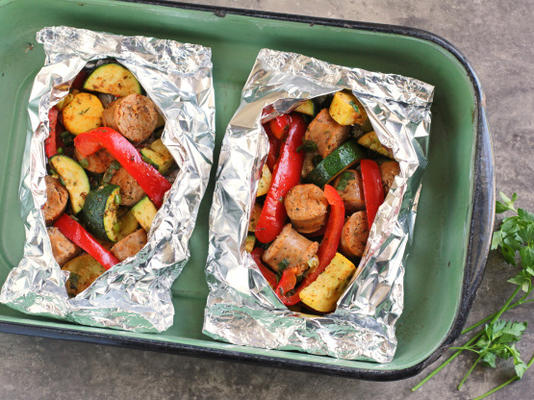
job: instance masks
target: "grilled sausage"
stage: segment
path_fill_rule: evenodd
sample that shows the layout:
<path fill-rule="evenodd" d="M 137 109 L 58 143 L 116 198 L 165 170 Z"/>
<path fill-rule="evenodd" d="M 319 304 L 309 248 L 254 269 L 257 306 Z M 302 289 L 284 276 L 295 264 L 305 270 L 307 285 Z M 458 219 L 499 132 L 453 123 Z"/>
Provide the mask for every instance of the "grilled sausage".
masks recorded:
<path fill-rule="evenodd" d="M 47 230 L 51 244 L 52 250 L 54 257 L 59 265 L 62 265 L 80 253 L 81 249 L 64 236 L 58 228 L 54 227 L 47 228 Z"/>
<path fill-rule="evenodd" d="M 356 170 L 345 170 L 336 180 L 334 185 L 343 201 L 347 212 L 352 212 L 365 209 L 362 180 L 360 172 Z"/>
<path fill-rule="evenodd" d="M 66 207 L 68 199 L 68 191 L 59 181 L 59 180 L 50 176 L 45 176 L 46 190 L 46 195 L 47 199 L 42 209 L 43 210 L 43 214 L 46 224 L 50 224 L 63 213 Z"/>
<path fill-rule="evenodd" d="M 120 168 L 120 169 L 116 171 L 110 181 L 110 183 L 116 185 L 120 186 L 121 205 L 130 206 L 136 204 L 145 194 L 142 188 L 137 182 L 124 168 Z"/>
<path fill-rule="evenodd" d="M 385 161 L 379 166 L 381 174 L 382 182 L 385 194 L 387 194 L 393 183 L 395 177 L 400 173 L 400 169 L 399 164 L 395 161 Z"/>
<path fill-rule="evenodd" d="M 309 125 L 305 134 L 305 139 L 316 143 L 319 154 L 324 158 L 350 137 L 350 126 L 344 126 L 340 125 L 331 118 L 327 108 L 323 108 Z"/>
<path fill-rule="evenodd" d="M 263 261 L 276 271 L 295 266 L 302 267 L 301 273 L 308 268 L 307 262 L 314 257 L 318 250 L 319 244 L 311 241 L 301 235 L 292 228 L 291 224 L 287 224 L 282 231 L 263 254 Z"/>
<path fill-rule="evenodd" d="M 121 261 L 138 253 L 144 246 L 147 242 L 146 232 L 142 229 L 139 229 L 128 235 L 119 241 L 111 248 L 111 252 Z"/>
<path fill-rule="evenodd" d="M 341 239 L 341 247 L 344 254 L 350 256 L 360 257 L 363 255 L 368 237 L 369 232 L 367 224 L 367 217 L 365 211 L 359 211 L 352 214 L 345 223 L 343 227 Z"/>
<path fill-rule="evenodd" d="M 82 157 L 79 153 L 75 147 L 74 153 L 76 158 L 85 169 L 91 172 L 99 174 L 104 173 L 113 161 L 114 160 L 112 156 L 105 149 L 101 149 L 94 153 L 86 157 Z"/>
<path fill-rule="evenodd" d="M 255 203 L 251 211 L 248 230 L 250 232 L 254 232 L 256 228 L 257 223 L 260 217 L 262 209 L 262 208 L 261 204 Z"/>
<path fill-rule="evenodd" d="M 313 184 L 300 184 L 293 187 L 288 193 L 285 198 L 284 203 L 287 213 L 296 230 L 302 233 L 309 233 L 317 231 L 325 225 L 327 216 L 328 204 L 323 192 L 319 187 Z"/>
<path fill-rule="evenodd" d="M 135 143 L 139 143 L 147 139 L 157 126 L 158 120 L 158 113 L 154 104 L 148 97 L 137 94 L 130 94 L 130 95 L 117 99 L 106 108 L 102 115 L 104 125 L 112 128 L 118 131 L 124 136 Z"/>

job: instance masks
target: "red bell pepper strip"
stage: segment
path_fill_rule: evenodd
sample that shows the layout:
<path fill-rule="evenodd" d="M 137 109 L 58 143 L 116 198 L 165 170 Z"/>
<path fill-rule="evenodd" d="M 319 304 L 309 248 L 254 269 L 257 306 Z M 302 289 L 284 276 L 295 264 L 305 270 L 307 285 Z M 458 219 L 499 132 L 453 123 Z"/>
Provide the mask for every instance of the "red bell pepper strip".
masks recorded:
<path fill-rule="evenodd" d="M 297 304 L 300 300 L 299 292 L 315 281 L 320 274 L 324 271 L 336 254 L 340 241 L 345 218 L 345 209 L 343 201 L 336 189 L 329 185 L 325 185 L 324 192 L 326 198 L 330 206 L 330 212 L 323 239 L 319 247 L 317 255 L 319 259 L 319 264 L 315 269 L 307 274 L 295 293 L 291 297 L 279 296 L 279 297 L 285 305 L 292 305 Z M 283 275 L 281 280 L 285 279 Z"/>
<path fill-rule="evenodd" d="M 272 133 L 277 139 L 282 140 L 288 132 L 290 128 L 291 122 L 291 115 L 285 114 L 277 117 L 270 121 L 269 124 Z"/>
<path fill-rule="evenodd" d="M 254 248 L 250 254 L 256 263 L 260 271 L 265 278 L 269 284 L 273 289 L 277 286 L 277 278 L 274 272 L 272 271 L 264 265 L 261 258 L 264 252 L 263 248 L 258 247 Z"/>
<path fill-rule="evenodd" d="M 263 243 L 267 243 L 273 241 L 283 228 L 287 215 L 283 202 L 285 196 L 289 190 L 299 183 L 303 160 L 303 152 L 296 151 L 298 147 L 301 146 L 306 128 L 306 124 L 303 118 L 295 112 L 289 116 L 290 120 L 290 126 L 287 137 L 281 147 L 279 159 L 275 166 L 273 174 L 271 186 L 267 194 L 255 231 L 256 238 Z"/>
<path fill-rule="evenodd" d="M 94 153 L 104 147 L 137 182 L 155 205 L 158 209 L 162 204 L 164 195 L 172 186 L 154 167 L 143 160 L 138 150 L 123 136 L 119 132 L 107 127 L 100 127 L 80 134 L 75 137 L 74 142 L 76 148 L 82 157 L 86 157 Z"/>
<path fill-rule="evenodd" d="M 272 133 L 270 127 L 268 123 L 263 125 L 263 126 L 268 136 L 269 142 L 269 151 L 266 162 L 268 167 L 270 171 L 273 171 L 277 160 L 280 146 L 280 142 Z"/>
<path fill-rule="evenodd" d="M 58 228 L 64 236 L 89 254 L 107 270 L 120 261 L 111 253 L 107 250 L 89 233 L 76 221 L 65 213 L 55 222 L 54 226 Z"/>
<path fill-rule="evenodd" d="M 275 293 L 285 305 L 292 305 L 297 304 L 300 299 L 297 293 L 287 298 L 287 293 L 295 288 L 297 281 L 297 275 L 298 267 L 292 267 L 284 270 L 281 278 L 276 288 Z M 299 299 L 295 302 L 293 301 L 296 296 Z"/>
<path fill-rule="evenodd" d="M 58 111 L 55 106 L 50 109 L 48 117 L 49 121 L 49 135 L 45 142 L 45 155 L 49 158 L 57 153 L 57 133 L 58 115 Z"/>
<path fill-rule="evenodd" d="M 384 200 L 384 193 L 379 165 L 375 161 L 368 159 L 362 159 L 360 163 L 365 204 L 369 229 L 371 228 L 378 209 Z"/>

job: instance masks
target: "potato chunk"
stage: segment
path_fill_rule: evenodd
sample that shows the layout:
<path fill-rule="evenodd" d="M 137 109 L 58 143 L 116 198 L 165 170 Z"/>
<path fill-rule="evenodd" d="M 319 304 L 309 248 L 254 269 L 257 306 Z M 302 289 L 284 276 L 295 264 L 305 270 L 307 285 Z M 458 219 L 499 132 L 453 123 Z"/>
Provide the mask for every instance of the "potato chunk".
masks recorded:
<path fill-rule="evenodd" d="M 262 170 L 262 175 L 258 184 L 258 188 L 256 193 L 256 197 L 259 197 L 264 195 L 268 192 L 271 185 L 272 177 L 272 176 L 271 172 L 266 164 L 264 164 Z"/>
<path fill-rule="evenodd" d="M 332 118 L 339 124 L 344 126 L 356 124 L 363 125 L 367 119 L 367 115 L 363 107 L 356 97 L 350 93 L 344 92 L 335 93 L 329 109 L 329 112 Z"/>

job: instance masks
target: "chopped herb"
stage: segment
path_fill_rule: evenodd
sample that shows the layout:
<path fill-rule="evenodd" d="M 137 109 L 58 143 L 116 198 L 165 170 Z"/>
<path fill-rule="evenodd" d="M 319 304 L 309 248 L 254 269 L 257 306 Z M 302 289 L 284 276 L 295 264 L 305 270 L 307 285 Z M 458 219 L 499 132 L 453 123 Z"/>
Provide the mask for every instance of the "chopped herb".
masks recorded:
<path fill-rule="evenodd" d="M 350 103 L 349 103 L 357 113 L 361 113 L 360 112 L 358 105 L 353 101 L 350 101 Z"/>
<path fill-rule="evenodd" d="M 63 131 L 60 135 L 62 141 L 65 145 L 69 145 L 73 143 L 74 136 L 69 132 L 67 131 Z"/>
<path fill-rule="evenodd" d="M 115 172 L 121 168 L 120 163 L 118 163 L 115 159 L 110 165 L 103 175 L 102 182 L 105 183 L 109 183 L 113 176 Z"/>
<path fill-rule="evenodd" d="M 79 112 L 79 115 L 83 115 L 88 112 L 90 108 L 87 108 Z"/>
<path fill-rule="evenodd" d="M 312 152 L 317 151 L 318 148 L 316 143 L 310 140 L 304 140 L 302 144 L 298 147 L 297 148 L 297 152 L 302 152 L 300 151 L 308 152 Z"/>
<path fill-rule="evenodd" d="M 57 154 L 63 154 L 63 149 L 62 147 L 58 147 L 57 150 Z"/>
<path fill-rule="evenodd" d="M 336 189 L 341 191 L 345 190 L 345 189 L 350 181 L 354 180 L 355 178 L 353 173 L 349 171 L 344 171 L 340 176 Z"/>
<path fill-rule="evenodd" d="M 290 264 L 289 260 L 288 260 L 284 258 L 283 260 L 278 263 L 279 271 L 280 273 L 284 271 L 289 265 Z"/>

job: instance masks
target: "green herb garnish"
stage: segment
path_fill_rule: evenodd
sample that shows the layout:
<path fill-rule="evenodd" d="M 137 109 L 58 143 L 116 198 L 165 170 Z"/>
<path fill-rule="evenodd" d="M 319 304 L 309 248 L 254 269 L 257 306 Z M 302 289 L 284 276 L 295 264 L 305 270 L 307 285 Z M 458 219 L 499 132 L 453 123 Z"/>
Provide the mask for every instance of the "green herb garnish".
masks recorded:
<path fill-rule="evenodd" d="M 115 172 L 121 168 L 121 164 L 114 160 L 107 169 L 104 174 L 102 178 L 102 182 L 105 183 L 109 183 L 111 180 Z"/>
<path fill-rule="evenodd" d="M 349 104 L 350 104 L 357 113 L 360 113 L 360 110 L 358 106 L 355 102 L 351 100 Z"/>
<path fill-rule="evenodd" d="M 302 144 L 301 145 L 297 147 L 297 152 L 302 152 L 300 151 L 308 152 L 312 152 L 317 151 L 317 144 L 314 142 L 310 140 L 304 140 Z"/>
<path fill-rule="evenodd" d="M 345 190 L 345 189 L 350 181 L 354 180 L 355 178 L 353 173 L 349 171 L 345 171 L 340 175 L 339 180 L 336 189 L 341 191 Z"/>
<path fill-rule="evenodd" d="M 278 263 L 279 271 L 279 272 L 283 272 L 289 265 L 290 264 L 289 260 L 288 260 L 284 258 L 283 260 Z"/>

